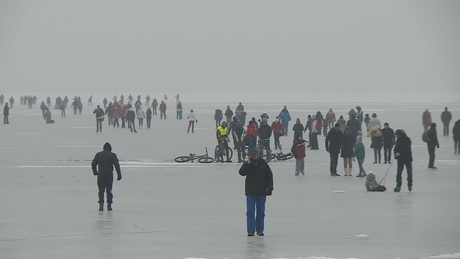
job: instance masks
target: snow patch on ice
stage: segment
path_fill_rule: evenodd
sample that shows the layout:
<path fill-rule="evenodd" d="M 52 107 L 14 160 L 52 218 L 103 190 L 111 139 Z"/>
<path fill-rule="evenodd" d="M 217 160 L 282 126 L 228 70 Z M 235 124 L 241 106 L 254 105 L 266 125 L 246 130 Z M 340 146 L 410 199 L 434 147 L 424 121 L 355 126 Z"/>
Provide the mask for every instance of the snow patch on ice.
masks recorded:
<path fill-rule="evenodd" d="M 312 256 L 310 257 L 291 257 L 287 257 L 269 258 L 270 259 L 359 259 L 355 257 L 341 258 L 327 257 L 321 256 Z M 209 258 L 195 257 L 186 257 L 183 259 L 207 259 Z M 227 259 L 231 259 L 229 258 L 224 258 Z"/>
<path fill-rule="evenodd" d="M 429 259 L 460 259 L 460 253 L 455 253 L 453 254 L 444 254 L 436 256 L 430 256 Z"/>

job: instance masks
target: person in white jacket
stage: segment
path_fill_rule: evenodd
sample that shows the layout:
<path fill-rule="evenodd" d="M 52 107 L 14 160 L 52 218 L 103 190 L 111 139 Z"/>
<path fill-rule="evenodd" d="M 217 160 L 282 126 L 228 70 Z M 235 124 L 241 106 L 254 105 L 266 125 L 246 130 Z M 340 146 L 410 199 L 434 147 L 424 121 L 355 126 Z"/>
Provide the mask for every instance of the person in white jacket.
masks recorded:
<path fill-rule="evenodd" d="M 380 128 L 381 128 L 382 123 L 381 125 L 379 118 L 378 120 L 376 113 L 373 113 L 372 115 L 372 119 L 370 121 L 368 128 L 369 128 L 371 132 L 371 136 L 373 135 L 374 129 L 377 125 L 379 129 Z"/>
<path fill-rule="evenodd" d="M 143 120 L 145 117 L 145 113 L 142 108 L 142 106 L 140 106 L 138 112 L 137 111 L 137 115 L 139 122 L 139 128 L 143 128 Z"/>
<path fill-rule="evenodd" d="M 189 115 L 188 114 L 187 118 L 189 121 L 187 133 L 189 133 L 190 129 L 191 127 L 192 129 L 192 133 L 194 133 L 194 125 L 196 121 L 196 123 L 198 122 L 194 113 L 193 109 L 191 109 Z"/>

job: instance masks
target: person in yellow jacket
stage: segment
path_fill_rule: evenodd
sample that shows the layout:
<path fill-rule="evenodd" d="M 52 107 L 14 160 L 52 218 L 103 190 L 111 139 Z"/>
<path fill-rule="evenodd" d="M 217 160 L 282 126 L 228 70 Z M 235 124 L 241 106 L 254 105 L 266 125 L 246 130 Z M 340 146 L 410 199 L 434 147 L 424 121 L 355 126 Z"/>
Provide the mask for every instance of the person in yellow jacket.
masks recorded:
<path fill-rule="evenodd" d="M 218 144 L 222 147 L 221 150 L 227 150 L 229 149 L 228 144 L 229 141 L 230 143 L 230 140 L 228 136 L 228 129 L 227 127 L 228 125 L 226 121 L 225 121 L 217 128 L 216 133 Z M 231 162 L 230 158 L 229 157 L 229 152 L 226 152 L 225 151 L 227 160 L 225 161 L 227 162 Z M 223 158 L 223 154 L 224 152 L 221 152 L 219 155 L 220 155 L 220 161 L 223 162 L 224 162 Z"/>

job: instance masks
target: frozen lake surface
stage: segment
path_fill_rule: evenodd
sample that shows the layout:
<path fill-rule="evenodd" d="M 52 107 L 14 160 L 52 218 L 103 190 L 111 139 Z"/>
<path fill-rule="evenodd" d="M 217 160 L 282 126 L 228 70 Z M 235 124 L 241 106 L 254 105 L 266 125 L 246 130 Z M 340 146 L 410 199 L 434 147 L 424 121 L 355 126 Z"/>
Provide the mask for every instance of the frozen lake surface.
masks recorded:
<path fill-rule="evenodd" d="M 176 120 L 172 98 L 168 102 L 168 120 L 153 118 L 152 129 L 141 128 L 136 135 L 125 129 L 109 127 L 105 119 L 102 133 L 96 133 L 93 107 L 84 107 L 84 115 L 75 115 L 67 108 L 67 117 L 60 118 L 58 111 L 52 110 L 55 124 L 44 124 L 38 105 L 31 110 L 16 103 L 11 112 L 9 125 L 0 125 L 0 258 L 222 258 L 460 258 L 460 155 L 454 155 L 452 137 L 443 137 L 440 115 L 446 105 L 453 114 L 453 123 L 460 118 L 460 104 L 456 94 L 452 99 L 409 101 L 373 98 L 340 99 L 310 101 L 312 97 L 290 99 L 281 97 L 257 99 L 253 96 L 220 100 L 181 96 L 185 112 L 194 108 L 198 121 L 194 134 L 186 134 L 187 120 Z M 393 129 L 403 128 L 412 140 L 414 184 L 412 193 L 407 192 L 405 171 L 402 191 L 394 194 L 396 163 L 391 167 L 386 180 L 387 193 L 369 193 L 365 191 L 364 179 L 355 177 L 358 165 L 354 163 L 354 177 L 329 177 L 329 157 L 324 148 L 324 137 L 319 137 L 320 151 L 307 151 L 305 176 L 294 176 L 294 161 L 269 162 L 274 174 L 274 193 L 267 200 L 265 237 L 246 237 L 244 178 L 238 174 L 239 165 L 234 157 L 232 164 L 174 163 L 174 157 L 192 152 L 202 154 L 206 146 L 212 155 L 215 145 L 213 113 L 216 108 L 225 109 L 228 103 L 233 110 L 241 99 L 250 118 L 268 112 L 271 121 L 286 104 L 293 118 L 290 129 L 298 116 L 305 123 L 307 115 L 333 108 L 337 115 L 346 115 L 351 108 L 360 105 L 366 114 L 376 112 L 382 123 L 388 121 Z M 98 212 L 96 177 L 92 175 L 89 163 L 105 142 L 110 142 L 121 163 L 123 179 L 114 183 L 113 212 Z M 422 128 L 421 121 L 422 113 L 427 107 L 432 113 L 433 120 L 437 123 L 441 148 L 436 150 L 436 171 L 428 171 L 428 151 L 421 139 Z M 382 178 L 391 165 L 373 164 L 369 138 L 364 138 L 367 157 L 363 168 Z M 281 139 L 286 153 L 291 145 L 292 131 Z M 338 164 L 339 173 L 343 175 L 342 163 Z"/>

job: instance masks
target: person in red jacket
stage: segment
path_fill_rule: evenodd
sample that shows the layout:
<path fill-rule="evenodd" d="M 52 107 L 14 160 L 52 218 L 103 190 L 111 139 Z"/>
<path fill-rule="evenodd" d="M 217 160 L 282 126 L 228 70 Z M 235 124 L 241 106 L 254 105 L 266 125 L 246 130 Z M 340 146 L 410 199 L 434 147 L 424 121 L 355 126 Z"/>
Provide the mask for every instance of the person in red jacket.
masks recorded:
<path fill-rule="evenodd" d="M 305 175 L 304 166 L 306 154 L 305 147 L 306 149 L 305 143 L 307 142 L 303 139 L 302 134 L 298 134 L 296 138 L 293 141 L 293 145 L 291 150 L 293 154 L 296 159 L 296 164 L 295 175 L 298 176 L 300 172 L 303 175 Z"/>
<path fill-rule="evenodd" d="M 162 101 L 159 107 L 160 111 L 160 119 L 163 119 L 163 115 L 165 120 L 166 118 L 166 103 L 163 101 Z"/>
<path fill-rule="evenodd" d="M 127 106 L 125 103 L 121 109 L 120 117 L 122 122 L 122 126 L 120 127 L 125 128 L 126 126 L 126 118 L 125 113 L 126 115 Z"/>
<path fill-rule="evenodd" d="M 281 148 L 279 140 L 280 136 L 284 135 L 284 129 L 283 125 L 279 122 L 278 117 L 273 121 L 273 122 L 271 126 L 273 132 L 275 145 L 275 149 Z"/>
<path fill-rule="evenodd" d="M 251 120 L 247 126 L 246 135 L 244 138 L 245 144 L 250 147 L 248 148 L 253 148 L 256 146 L 256 142 L 257 138 L 258 128 L 257 129 L 252 121 Z"/>

